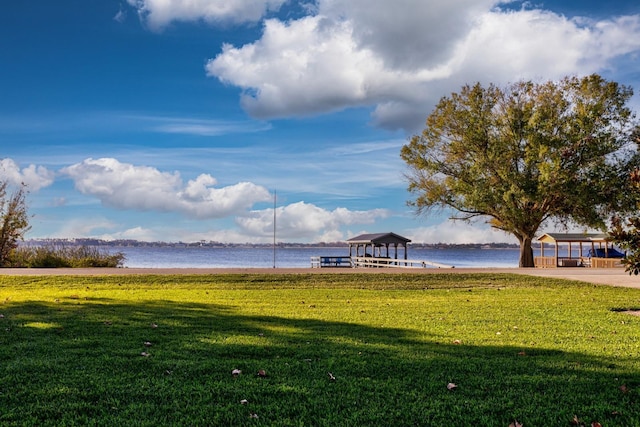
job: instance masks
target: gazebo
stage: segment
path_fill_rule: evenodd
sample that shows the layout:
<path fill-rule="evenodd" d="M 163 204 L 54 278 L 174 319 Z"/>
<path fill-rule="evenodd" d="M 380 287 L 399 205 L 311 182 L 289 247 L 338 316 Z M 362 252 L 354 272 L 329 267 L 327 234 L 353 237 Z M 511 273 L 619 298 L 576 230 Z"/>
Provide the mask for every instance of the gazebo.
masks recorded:
<path fill-rule="evenodd" d="M 600 267 L 614 267 L 619 265 L 620 258 L 625 255 L 608 246 L 608 235 L 601 233 L 545 233 L 537 239 L 541 243 L 540 248 L 541 252 L 540 257 L 535 257 L 534 262 L 536 267 L 548 268 L 563 267 L 577 267 L 581 266 Z M 545 256 L 544 250 L 546 244 L 551 244 L 555 246 L 555 252 L 554 256 Z M 560 256 L 559 248 L 561 244 L 566 244 L 568 248 L 566 256 Z M 572 248 L 574 244 L 578 244 L 578 251 L 574 255 Z M 587 255 L 585 253 L 585 244 L 588 249 Z"/>
<path fill-rule="evenodd" d="M 353 257 L 368 256 L 376 258 L 391 258 L 389 250 L 390 246 L 394 246 L 394 259 L 398 259 L 398 247 L 401 246 L 404 250 L 404 259 L 407 260 L 407 245 L 411 240 L 391 232 L 387 233 L 363 234 L 347 240 L 349 247 L 349 256 Z M 355 253 L 352 252 L 355 248 Z"/>

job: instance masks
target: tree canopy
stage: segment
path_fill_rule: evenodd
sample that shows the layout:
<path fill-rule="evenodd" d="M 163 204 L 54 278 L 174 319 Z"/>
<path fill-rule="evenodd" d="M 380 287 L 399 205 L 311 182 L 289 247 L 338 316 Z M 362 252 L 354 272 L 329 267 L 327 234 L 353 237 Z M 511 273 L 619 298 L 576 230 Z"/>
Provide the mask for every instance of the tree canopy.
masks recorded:
<path fill-rule="evenodd" d="M 514 235 L 520 243 L 520 267 L 534 267 L 531 243 L 541 225 L 548 220 L 556 220 L 562 223 L 574 222 L 592 228 L 604 229 L 606 221 L 615 213 L 630 211 L 636 205 L 630 192 L 624 190 L 629 184 L 630 172 L 638 166 L 640 158 L 632 136 L 638 127 L 635 114 L 627 104 L 633 94 L 632 88 L 606 80 L 597 74 L 584 77 L 567 77 L 559 81 L 541 82 L 521 81 L 502 88 L 495 85 L 466 85 L 458 93 L 442 98 L 426 121 L 426 128 L 402 148 L 401 156 L 408 166 L 409 191 L 416 197 L 410 202 L 421 214 L 433 208 L 449 208 L 456 212 L 453 219 L 468 220 L 478 217 L 486 217 L 492 226 Z"/>
<path fill-rule="evenodd" d="M 640 275 L 640 217 L 636 215 L 624 220 L 617 216 L 612 219 L 612 226 L 609 233 L 613 242 L 625 250 L 626 255 L 622 261 L 628 274 Z M 628 191 L 634 191 L 636 195 L 640 195 L 640 170 L 634 170 L 630 176 L 631 186 Z M 640 143 L 640 132 L 635 139 Z M 640 209 L 640 202 L 637 207 Z"/>
<path fill-rule="evenodd" d="M 30 228 L 26 205 L 26 191 L 24 185 L 20 186 L 15 192 L 9 194 L 9 186 L 7 180 L 0 182 L 0 267 L 7 265 L 10 259 L 11 254 L 18 247 L 18 242 Z"/>

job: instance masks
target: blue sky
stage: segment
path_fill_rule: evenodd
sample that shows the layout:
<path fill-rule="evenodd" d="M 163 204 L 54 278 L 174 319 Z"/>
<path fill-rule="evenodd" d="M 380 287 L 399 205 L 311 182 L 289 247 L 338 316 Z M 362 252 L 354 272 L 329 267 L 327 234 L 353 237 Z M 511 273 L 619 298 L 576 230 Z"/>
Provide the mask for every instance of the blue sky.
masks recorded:
<path fill-rule="evenodd" d="M 485 224 L 451 223 L 446 211 L 418 217 L 405 205 L 409 198 L 399 151 L 411 135 L 418 132 L 438 99 L 472 82 L 503 84 L 521 79 L 545 80 L 596 72 L 640 91 L 640 4 L 634 0 L 595 1 L 501 2 L 490 0 L 324 0 L 310 1 L 260 0 L 36 0 L 4 4 L 0 20 L 0 176 L 14 183 L 28 183 L 32 229 L 26 237 L 82 237 L 174 241 L 271 242 L 274 195 L 277 191 L 278 240 L 292 242 L 340 241 L 363 232 L 393 231 L 419 242 L 516 242 L 512 237 L 491 231 Z M 632 102 L 637 112 L 640 102 L 637 94 Z"/>

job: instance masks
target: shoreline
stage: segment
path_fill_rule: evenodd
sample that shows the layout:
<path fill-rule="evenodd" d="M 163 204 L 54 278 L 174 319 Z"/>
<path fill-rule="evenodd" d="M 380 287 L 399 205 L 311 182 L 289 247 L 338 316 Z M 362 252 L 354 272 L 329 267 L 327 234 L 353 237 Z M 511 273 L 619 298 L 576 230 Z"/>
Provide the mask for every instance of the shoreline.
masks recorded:
<path fill-rule="evenodd" d="M 640 276 L 629 275 L 623 268 L 602 269 L 590 268 L 567 268 L 538 269 L 534 268 L 462 268 L 390 269 L 358 268 L 45 268 L 41 269 L 29 268 L 0 268 L 0 277 L 5 276 L 77 276 L 130 275 L 198 275 L 221 274 L 387 274 L 461 274 L 486 273 L 517 274 L 541 277 L 549 277 L 580 281 L 596 284 L 624 287 L 636 288 L 640 289 Z"/>

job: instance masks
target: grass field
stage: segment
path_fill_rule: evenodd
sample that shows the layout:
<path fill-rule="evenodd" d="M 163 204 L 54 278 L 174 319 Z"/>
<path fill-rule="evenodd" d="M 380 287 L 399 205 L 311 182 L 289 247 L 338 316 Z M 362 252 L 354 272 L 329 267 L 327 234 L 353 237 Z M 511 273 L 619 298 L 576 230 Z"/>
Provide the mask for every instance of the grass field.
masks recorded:
<path fill-rule="evenodd" d="M 640 426 L 640 318 L 625 311 L 640 309 L 640 290 L 591 285 L 545 278 L 489 274 L 377 275 L 270 274 L 189 276 L 0 277 L 0 425 L 195 426 L 508 426 L 516 420 L 526 427 L 579 425 Z"/>

